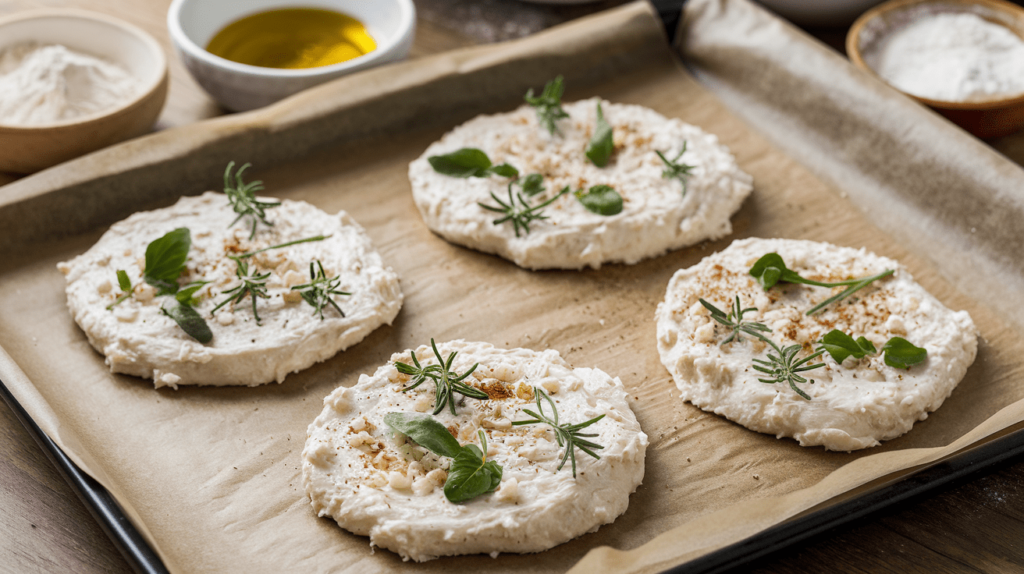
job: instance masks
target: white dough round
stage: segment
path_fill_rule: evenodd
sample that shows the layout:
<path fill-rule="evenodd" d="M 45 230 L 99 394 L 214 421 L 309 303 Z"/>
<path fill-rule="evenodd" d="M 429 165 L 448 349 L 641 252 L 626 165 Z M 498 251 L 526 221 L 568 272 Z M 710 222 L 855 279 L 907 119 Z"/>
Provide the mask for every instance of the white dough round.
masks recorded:
<path fill-rule="evenodd" d="M 974 361 L 977 349 L 977 331 L 967 311 L 950 311 L 915 281 L 898 262 L 865 251 L 810 241 L 778 239 L 746 239 L 733 242 L 727 249 L 675 274 L 656 313 L 658 346 L 662 362 L 671 374 L 684 400 L 756 431 L 797 439 L 802 446 L 821 445 L 830 450 L 849 451 L 870 447 L 908 432 L 913 424 L 941 406 Z M 766 324 L 773 332 L 764 334 L 782 348 L 797 343 L 804 347 L 797 357 L 804 357 L 817 348 L 821 337 L 833 329 L 870 340 L 879 351 L 891 337 L 898 336 L 927 351 L 927 360 L 906 370 L 886 366 L 881 353 L 860 359 L 849 357 L 839 366 L 828 353 L 813 362 L 824 362 L 826 366 L 800 374 L 810 380 L 799 386 L 812 400 L 801 399 L 786 383 L 765 384 L 757 380 L 768 376 L 752 369 L 752 358 L 766 359 L 770 346 L 745 334 L 743 342 L 720 343 L 733 331 L 715 321 L 697 299 L 703 298 L 728 314 L 737 294 L 743 307 L 757 307 L 742 319 Z M 877 281 L 838 304 L 833 304 L 811 317 L 805 312 L 841 289 L 779 283 L 767 293 L 748 272 L 755 261 L 771 251 L 780 254 L 788 267 L 806 279 L 829 282 L 868 276 L 893 268 L 895 275 Z"/>
<path fill-rule="evenodd" d="M 324 400 L 325 409 L 309 427 L 302 457 L 304 487 L 318 515 L 333 517 L 344 529 L 370 538 L 370 543 L 419 562 L 447 555 L 510 552 L 522 553 L 543 551 L 611 522 L 627 509 L 629 496 L 642 481 L 647 440 L 627 402 L 627 395 L 620 381 L 597 369 L 570 367 L 555 350 L 499 349 L 487 343 L 456 341 L 437 345 L 443 357 L 458 351 L 452 370 L 462 374 L 477 362 L 480 366 L 465 382 L 488 393 L 490 400 L 465 399 L 453 417 L 447 409 L 434 417 L 464 444 L 479 444 L 478 428 L 487 434 L 488 458 L 503 467 L 502 483 L 496 491 L 457 505 L 447 500 L 442 490 L 450 459 L 436 455 L 389 430 L 382 418 L 390 412 L 432 412 L 434 386 L 430 380 L 409 392 L 400 391 L 411 379 L 395 370 L 394 361 L 412 364 L 409 351 L 395 355 L 371 376 L 362 375 L 354 388 L 339 388 Z M 523 408 L 535 410 L 533 386 L 544 388 L 557 403 L 560 423 L 580 423 L 602 414 L 607 415 L 584 431 L 599 435 L 589 439 L 603 446 L 599 461 L 576 449 L 577 476 L 574 480 L 569 463 L 556 472 L 562 452 L 551 429 L 545 425 L 511 426 L 511 421 L 531 418 L 522 413 Z M 428 346 L 414 350 L 423 366 L 437 362 Z M 553 414 L 545 403 L 545 414 Z"/>
<path fill-rule="evenodd" d="M 266 212 L 272 227 L 260 224 L 252 241 L 248 217 L 230 226 L 236 216 L 224 194 L 208 192 L 198 197 L 184 197 L 171 207 L 135 214 L 113 225 L 89 251 L 57 266 L 66 275 L 68 308 L 94 348 L 105 356 L 111 371 L 153 379 L 156 387 L 186 385 L 256 385 L 283 380 L 287 375 L 327 359 L 358 342 L 382 324 L 390 324 L 399 311 L 403 298 L 396 274 L 384 264 L 362 228 L 344 211 L 332 216 L 307 203 L 287 200 Z M 155 290 L 142 280 L 148 243 L 181 226 L 191 229 L 192 247 L 180 284 L 201 280 L 210 282 L 195 295 L 201 299 L 195 308 L 203 316 L 214 336 L 211 342 L 204 345 L 187 335 L 171 318 L 161 313 L 161 305 L 173 305 L 173 296 L 154 297 Z M 211 317 L 213 307 L 228 297 L 221 293 L 238 285 L 235 262 L 226 257 L 317 235 L 331 236 L 326 239 L 263 252 L 248 259 L 261 272 L 272 272 L 267 284 L 269 299 L 259 298 L 256 309 L 261 325 L 255 321 L 250 295 L 239 303 L 228 304 Z M 315 260 L 321 262 L 328 277 L 341 277 L 338 289 L 352 294 L 333 297 L 346 316 L 327 305 L 322 320 L 291 286 L 310 282 L 309 264 Z M 115 271 L 125 269 L 134 287 L 133 296 L 110 310 L 106 309 L 120 294 Z"/>
<path fill-rule="evenodd" d="M 642 106 L 609 103 L 595 98 L 564 105 L 569 118 L 557 121 L 559 132 L 553 135 L 539 125 L 533 108 L 525 105 L 510 113 L 480 116 L 452 130 L 410 164 L 409 173 L 414 199 L 428 227 L 447 241 L 502 256 L 528 269 L 600 267 L 603 263 L 618 262 L 630 264 L 708 239 L 718 238 L 731 233 L 730 218 L 751 191 L 751 177 L 740 170 L 728 149 L 718 143 L 717 137 L 676 119 L 670 119 Z M 490 193 L 508 203 L 507 179 L 496 176 L 461 179 L 436 173 L 427 160 L 431 156 L 447 154 L 464 147 L 478 148 L 486 152 L 494 164 L 510 163 L 523 175 L 541 173 L 547 190 L 529 201 L 533 206 L 557 194 L 566 185 L 573 191 L 601 184 L 612 186 L 623 198 L 623 211 L 611 217 L 591 213 L 571 193 L 563 196 L 542 211 L 549 219 L 532 221 L 529 233 L 516 238 L 511 221 L 496 226 L 493 221 L 502 215 L 481 208 L 478 203 L 497 206 Z M 596 106 L 600 100 L 606 121 L 613 127 L 615 151 L 608 166 L 600 169 L 588 161 L 584 153 L 596 123 Z M 681 180 L 663 177 L 664 165 L 655 152 L 661 151 L 672 160 L 687 142 L 687 150 L 678 161 L 695 167 L 687 180 L 685 196 Z"/>

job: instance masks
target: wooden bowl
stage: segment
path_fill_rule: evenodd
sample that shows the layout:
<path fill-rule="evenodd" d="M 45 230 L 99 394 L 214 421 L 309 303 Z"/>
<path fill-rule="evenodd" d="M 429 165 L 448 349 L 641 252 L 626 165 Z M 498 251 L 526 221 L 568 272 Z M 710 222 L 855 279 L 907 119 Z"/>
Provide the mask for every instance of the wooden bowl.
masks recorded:
<path fill-rule="evenodd" d="M 866 61 L 864 55 L 870 53 L 874 47 L 891 33 L 922 17 L 939 13 L 973 13 L 989 21 L 1006 27 L 1024 39 L 1024 8 L 1001 0 L 891 0 L 868 11 L 855 22 L 847 34 L 846 48 L 851 61 L 858 67 L 884 81 Z M 913 99 L 928 106 L 979 138 L 991 138 L 1006 135 L 1024 128 L 1024 95 L 963 102 L 935 100 L 901 92 Z"/>
<path fill-rule="evenodd" d="M 168 89 L 167 61 L 157 41 L 138 28 L 111 17 L 78 10 L 47 10 L 20 14 L 0 20 L 0 50 L 22 43 L 61 44 L 69 48 L 115 62 L 125 67 L 143 86 L 138 95 L 124 104 L 88 116 L 41 126 L 21 126 L 5 124 L 0 117 L 0 172 L 32 173 L 96 150 L 145 133 L 153 126 L 163 107 Z"/>

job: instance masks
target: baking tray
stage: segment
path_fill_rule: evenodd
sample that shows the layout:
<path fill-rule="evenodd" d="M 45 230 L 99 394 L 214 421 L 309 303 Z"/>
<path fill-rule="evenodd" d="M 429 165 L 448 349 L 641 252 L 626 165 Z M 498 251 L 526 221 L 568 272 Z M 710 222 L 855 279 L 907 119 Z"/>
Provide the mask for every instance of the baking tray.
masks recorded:
<path fill-rule="evenodd" d="M 1024 440 L 1019 431 L 1001 433 L 999 437 L 937 462 L 904 473 L 896 480 L 890 479 L 866 485 L 839 502 L 832 501 L 818 509 L 811 509 L 798 516 L 744 540 L 677 567 L 672 571 L 715 572 L 738 567 L 758 557 L 865 514 L 942 486 L 952 481 L 1001 462 L 1020 453 Z M 134 568 L 139 571 L 165 571 L 151 549 L 147 547 L 142 536 L 133 529 L 110 495 L 97 483 L 82 473 L 26 415 L 5 387 L 2 394 L 61 470 L 67 473 L 69 480 L 111 535 Z M 130 143 L 119 148 L 126 157 L 142 150 Z M 72 224 L 70 232 L 80 232 Z"/>

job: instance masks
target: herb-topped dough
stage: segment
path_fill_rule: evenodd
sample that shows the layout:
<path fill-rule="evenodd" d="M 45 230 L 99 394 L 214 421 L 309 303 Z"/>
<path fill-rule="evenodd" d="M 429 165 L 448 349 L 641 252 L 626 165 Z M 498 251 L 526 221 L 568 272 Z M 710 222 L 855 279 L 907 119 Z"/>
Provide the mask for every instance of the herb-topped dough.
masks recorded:
<path fill-rule="evenodd" d="M 618 262 L 630 264 L 710 238 L 719 238 L 731 232 L 730 218 L 751 191 L 751 177 L 740 170 L 728 149 L 719 144 L 716 137 L 677 119 L 669 119 L 650 109 L 635 105 L 615 104 L 595 98 L 564 105 L 568 117 L 556 121 L 557 130 L 552 134 L 539 124 L 534 109 L 527 105 L 509 113 L 479 116 L 448 133 L 410 165 L 409 173 L 414 199 L 429 228 L 450 242 L 502 256 L 527 269 L 600 267 L 603 263 Z M 459 178 L 435 172 L 427 158 L 457 151 L 461 148 L 477 148 L 486 153 L 494 164 L 509 163 L 522 175 L 541 174 L 545 191 L 528 199 L 533 206 L 554 197 L 567 185 L 570 191 L 542 209 L 547 219 L 532 220 L 529 232 L 518 235 L 510 222 L 494 224 L 500 214 L 482 208 L 479 203 L 497 205 L 490 193 L 507 202 L 509 179 L 501 176 Z M 622 198 L 622 211 L 612 216 L 589 211 L 572 192 L 600 185 L 611 186 Z M 614 150 L 606 167 L 595 166 L 584 153 L 596 127 L 598 102 L 611 129 Z M 670 161 L 681 152 L 685 141 L 686 149 L 677 162 L 693 166 L 688 176 L 664 177 L 666 165 L 657 154 L 659 150 Z"/>
<path fill-rule="evenodd" d="M 286 200 L 266 214 L 271 226 L 260 224 L 251 240 L 251 222 L 245 218 L 231 226 L 237 216 L 224 194 L 208 192 L 198 197 L 185 197 L 169 208 L 137 213 L 111 227 L 89 251 L 57 267 L 66 275 L 68 308 L 94 348 L 105 356 L 111 371 L 153 379 L 156 387 L 186 385 L 255 385 L 284 380 L 285 376 L 327 359 L 358 342 L 382 324 L 390 323 L 399 311 L 403 298 L 395 272 L 385 266 L 362 228 L 344 211 L 332 216 L 307 203 Z M 178 284 L 207 281 L 195 294 L 194 309 L 207 323 L 214 338 L 205 345 L 191 337 L 160 310 L 174 305 L 174 296 L 157 296 L 157 289 L 142 281 L 148 243 L 179 227 L 189 229 L 192 246 Z M 229 297 L 224 293 L 239 284 L 235 261 L 227 257 L 319 235 L 330 237 L 258 253 L 244 260 L 253 273 L 271 273 L 265 282 L 267 298 L 257 298 L 256 306 L 260 324 L 254 318 L 251 296 L 226 304 L 211 317 L 212 308 Z M 330 304 L 323 308 L 323 320 L 293 287 L 311 282 L 310 263 L 319 260 L 328 276 L 340 278 L 339 290 L 352 294 L 332 296 L 346 316 L 342 317 Z M 131 296 L 111 308 L 119 294 L 117 270 L 124 270 L 132 283 Z"/>
<path fill-rule="evenodd" d="M 543 551 L 611 522 L 626 510 L 629 496 L 642 481 L 647 440 L 630 408 L 622 382 L 597 369 L 570 367 L 555 350 L 500 349 L 488 344 L 457 341 L 437 345 L 444 358 L 457 351 L 452 370 L 462 374 L 479 362 L 477 369 L 462 382 L 487 394 L 489 400 L 464 399 L 454 417 L 447 407 L 433 417 L 464 445 L 479 444 L 478 431 L 485 431 L 488 459 L 503 467 L 500 485 L 492 492 L 461 503 L 450 502 L 443 491 L 452 459 L 436 455 L 389 428 L 383 418 L 390 413 L 431 413 L 434 405 L 434 383 L 430 381 L 403 393 L 413 379 L 399 372 L 394 363 L 412 363 L 409 351 L 393 355 L 391 363 L 381 367 L 371 376 L 363 375 L 354 387 L 338 389 L 324 399 L 324 410 L 309 427 L 302 458 L 305 489 L 317 514 L 334 518 L 344 529 L 370 538 L 370 544 L 394 551 L 406 559 L 422 561 L 448 555 L 509 552 L 525 553 Z M 583 431 L 598 435 L 587 439 L 603 446 L 597 460 L 576 449 L 576 479 L 568 464 L 556 472 L 562 452 L 549 425 L 513 426 L 512 421 L 531 419 L 522 409 L 537 410 L 534 388 L 540 389 L 556 403 L 560 424 L 580 422 L 606 415 Z M 437 364 L 428 346 L 414 350 L 422 365 Z"/>
<path fill-rule="evenodd" d="M 849 451 L 873 446 L 908 432 L 914 423 L 940 407 L 966 373 L 977 352 L 977 331 L 967 311 L 950 311 L 916 282 L 896 261 L 860 250 L 816 242 L 779 239 L 744 239 L 674 275 L 656 314 L 660 359 L 671 374 L 684 400 L 756 431 L 797 439 L 802 446 L 821 445 L 830 450 Z M 799 373 L 808 381 L 797 385 L 811 400 L 804 399 L 785 383 L 767 384 L 758 380 L 772 377 L 754 369 L 755 359 L 766 360 L 771 347 L 748 332 L 739 334 L 743 340 L 724 343 L 733 330 L 715 320 L 699 298 L 728 313 L 738 295 L 743 308 L 757 308 L 743 312 L 742 321 L 760 323 L 771 330 L 760 334 L 782 347 L 800 345 L 798 360 L 818 351 L 822 337 L 834 330 L 864 338 L 879 350 L 896 336 L 927 351 L 927 359 L 906 369 L 889 366 L 881 352 L 846 358 L 841 365 L 827 352 L 807 364 L 824 362 L 824 366 Z M 781 282 L 766 292 L 748 270 L 767 253 L 778 253 L 792 271 L 807 279 L 824 282 L 842 281 L 895 270 L 894 274 L 874 282 L 849 297 L 809 317 L 805 312 L 841 290 Z"/>

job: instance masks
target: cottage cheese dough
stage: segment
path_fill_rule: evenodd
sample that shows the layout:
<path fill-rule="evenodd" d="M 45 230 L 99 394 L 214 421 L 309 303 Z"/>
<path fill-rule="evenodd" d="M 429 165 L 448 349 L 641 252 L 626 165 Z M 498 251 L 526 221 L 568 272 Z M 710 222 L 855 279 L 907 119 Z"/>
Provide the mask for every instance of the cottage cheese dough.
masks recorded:
<path fill-rule="evenodd" d="M 250 227 L 245 219 L 229 227 L 236 216 L 224 194 L 208 192 L 199 197 L 185 197 L 169 208 L 137 213 L 111 227 L 89 251 L 57 267 L 66 275 L 68 308 L 94 348 L 105 356 L 111 371 L 153 379 L 156 386 L 201 385 L 256 385 L 283 380 L 287 375 L 327 359 L 358 342 L 382 324 L 390 324 L 399 311 L 403 298 L 396 274 L 384 264 L 362 228 L 345 211 L 332 216 L 304 202 L 284 200 L 281 206 L 266 211 L 272 228 L 261 224 L 254 239 L 249 241 Z M 181 285 L 198 279 L 212 282 L 197 293 L 202 300 L 196 307 L 213 332 L 213 340 L 206 346 L 191 338 L 159 309 L 174 297 L 154 297 L 155 290 L 141 281 L 147 244 L 180 226 L 191 230 L 192 245 Z M 214 305 L 225 298 L 221 293 L 239 284 L 235 264 L 228 256 L 317 235 L 331 235 L 328 239 L 260 253 L 250 259 L 261 272 L 272 271 L 268 284 L 269 299 L 259 299 L 256 307 L 263 326 L 256 325 L 249 296 L 239 304 L 229 304 L 210 317 Z M 323 320 L 289 287 L 309 282 L 309 263 L 319 259 L 329 276 L 341 275 L 340 289 L 353 295 L 334 297 L 346 316 L 327 306 Z M 120 294 L 115 272 L 124 268 L 135 286 L 134 296 L 109 310 L 105 309 Z"/>
<path fill-rule="evenodd" d="M 570 367 L 555 351 L 509 350 L 459 340 L 438 346 L 444 357 L 457 350 L 454 370 L 461 373 L 479 361 L 480 367 L 465 381 L 489 394 L 492 400 L 467 399 L 454 417 L 446 410 L 435 417 L 465 444 L 479 444 L 477 429 L 487 433 L 488 457 L 504 467 L 500 489 L 457 505 L 446 500 L 442 487 L 450 459 L 438 457 L 389 430 L 382 418 L 389 412 L 431 412 L 434 388 L 430 381 L 405 394 L 400 391 L 410 378 L 394 369 L 395 360 L 411 364 L 409 351 L 395 355 L 371 376 L 363 375 L 353 388 L 340 388 L 325 398 L 323 413 L 310 425 L 302 458 L 304 487 L 318 515 L 333 517 L 340 526 L 408 559 L 423 561 L 447 555 L 510 552 L 522 553 L 543 551 L 611 522 L 626 510 L 630 493 L 642 482 L 647 440 L 627 402 L 627 395 L 620 381 L 597 369 Z M 555 473 L 562 452 L 553 433 L 546 425 L 511 426 L 511 421 L 531 418 L 521 413 L 524 407 L 535 411 L 533 386 L 544 388 L 556 402 L 561 422 L 581 422 L 602 414 L 607 415 L 586 430 L 600 435 L 591 440 L 604 446 L 599 461 L 577 449 L 577 477 L 574 481 L 569 464 Z M 428 346 L 414 350 L 422 364 L 437 363 Z"/>
<path fill-rule="evenodd" d="M 797 439 L 802 446 L 822 445 L 831 450 L 848 451 L 874 446 L 908 432 L 914 423 L 940 407 L 966 373 L 977 352 L 977 331 L 967 311 L 951 312 L 916 282 L 898 262 L 865 251 L 816 242 L 779 239 L 744 239 L 674 275 L 656 314 L 658 349 L 684 400 L 756 431 Z M 751 369 L 753 357 L 765 359 L 769 346 L 746 335 L 743 343 L 718 344 L 732 331 L 712 320 L 697 298 L 703 298 L 727 313 L 736 294 L 744 306 L 758 309 L 744 315 L 744 320 L 762 322 L 773 330 L 767 336 L 781 347 L 798 343 L 804 345 L 801 358 L 827 333 L 835 328 L 857 337 L 863 335 L 879 349 L 893 336 L 899 336 L 928 351 L 928 360 L 907 370 L 886 366 L 881 354 L 860 359 L 847 358 L 841 367 L 827 354 L 822 357 L 827 366 L 803 373 L 810 381 L 800 386 L 813 400 L 805 401 L 784 384 L 764 384 L 757 380 L 765 375 Z M 853 296 L 809 318 L 804 312 L 834 294 L 831 289 L 780 283 L 766 293 L 748 271 L 756 260 L 770 251 L 780 253 L 788 267 L 807 279 L 831 282 L 877 274 L 887 269 L 896 269 L 895 275 L 875 282 Z"/>
<path fill-rule="evenodd" d="M 751 177 L 740 170 L 728 149 L 699 128 L 636 105 L 615 104 L 595 98 L 564 105 L 570 118 L 558 121 L 559 133 L 552 135 L 538 125 L 534 109 L 526 105 L 510 113 L 479 116 L 448 133 L 410 164 L 409 173 L 414 199 L 428 227 L 448 241 L 501 256 L 529 269 L 600 267 L 604 262 L 632 263 L 708 239 L 718 238 L 731 233 L 730 217 L 751 191 Z M 464 147 L 476 147 L 488 154 L 494 164 L 510 163 L 523 174 L 542 173 L 546 192 L 530 200 L 533 206 L 555 195 L 566 185 L 573 191 L 600 184 L 610 185 L 623 197 L 624 207 L 619 215 L 603 216 L 588 211 L 573 195 L 567 194 L 543 210 L 548 219 L 531 222 L 531 232 L 517 238 L 510 223 L 494 225 L 497 214 L 479 207 L 478 203 L 495 204 L 490 192 L 507 202 L 507 179 L 498 177 L 459 179 L 434 172 L 427 157 L 449 153 Z M 587 160 L 584 152 L 596 122 L 596 105 L 600 100 L 606 121 L 613 127 L 615 151 L 608 166 L 599 169 Z M 654 151 L 662 151 L 670 160 L 679 153 L 685 140 L 688 149 L 679 161 L 694 166 L 683 196 L 681 181 L 662 177 L 664 165 Z"/>

